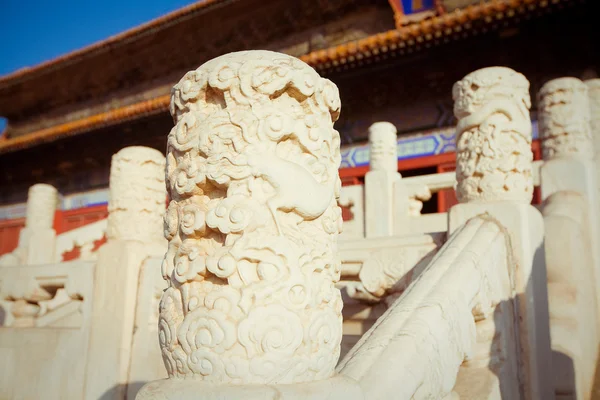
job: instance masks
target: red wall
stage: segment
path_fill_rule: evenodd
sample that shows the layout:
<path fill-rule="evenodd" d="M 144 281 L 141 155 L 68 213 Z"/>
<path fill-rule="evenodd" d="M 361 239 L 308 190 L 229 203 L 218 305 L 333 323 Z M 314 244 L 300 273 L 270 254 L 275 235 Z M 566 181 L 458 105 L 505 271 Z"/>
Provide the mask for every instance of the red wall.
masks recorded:
<path fill-rule="evenodd" d="M 0 220 L 0 255 L 11 252 L 17 247 L 19 238 L 19 233 L 21 229 L 25 226 L 25 218 L 17 218 L 19 219 L 4 220 Z"/>
<path fill-rule="evenodd" d="M 54 222 L 54 228 L 57 234 L 63 233 L 91 223 L 95 222 L 108 216 L 107 205 L 100 205 L 85 208 L 63 211 L 56 211 Z M 14 250 L 18 246 L 19 232 L 25 225 L 25 218 L 19 218 L 8 220 L 0 220 L 0 255 L 8 253 Z M 76 258 L 78 252 L 67 256 L 65 260 Z"/>
<path fill-rule="evenodd" d="M 55 229 L 57 233 L 62 233 L 108 217 L 107 205 L 99 205 L 85 208 L 63 211 L 57 211 L 55 218 Z M 455 153 L 447 153 L 443 154 L 398 161 L 398 171 L 402 172 L 430 167 L 435 167 L 438 173 L 451 171 L 455 171 Z M 25 218 L 0 221 L 0 254 L 5 254 L 15 249 L 18 243 L 18 236 L 19 232 L 25 224 Z M 369 169 L 368 165 L 360 167 L 340 169 L 339 173 L 344 186 L 360 184 L 364 183 L 364 177 Z M 453 189 L 440 191 L 437 196 L 437 212 L 444 212 L 458 202 Z M 539 160 L 541 156 L 539 141 L 533 141 L 532 149 L 534 154 L 534 160 Z M 539 188 L 535 188 L 532 204 L 539 204 L 541 200 Z M 344 220 L 351 220 L 352 216 L 349 210 L 343 208 L 342 212 Z M 65 255 L 65 260 L 76 258 L 79 250 L 75 249 L 75 251 Z M 101 245 L 101 241 L 97 245 Z"/>

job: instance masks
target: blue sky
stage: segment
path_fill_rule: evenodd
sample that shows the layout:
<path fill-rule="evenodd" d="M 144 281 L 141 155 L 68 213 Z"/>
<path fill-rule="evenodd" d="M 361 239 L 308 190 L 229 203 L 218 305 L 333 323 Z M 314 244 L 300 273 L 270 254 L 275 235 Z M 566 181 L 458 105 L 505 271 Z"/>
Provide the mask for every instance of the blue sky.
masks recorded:
<path fill-rule="evenodd" d="M 93 43 L 195 2 L 195 0 L 45 0 L 0 0 L 0 75 L 4 75 L 26 66 L 32 66 Z"/>

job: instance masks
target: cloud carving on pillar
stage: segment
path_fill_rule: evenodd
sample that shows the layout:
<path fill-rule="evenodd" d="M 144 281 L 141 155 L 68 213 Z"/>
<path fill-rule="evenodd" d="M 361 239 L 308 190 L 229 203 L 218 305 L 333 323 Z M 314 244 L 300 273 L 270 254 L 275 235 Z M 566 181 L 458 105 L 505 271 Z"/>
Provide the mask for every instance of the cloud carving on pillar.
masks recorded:
<path fill-rule="evenodd" d="M 538 94 L 540 130 L 542 138 L 543 159 L 548 160 L 554 158 L 569 156 L 581 157 L 591 159 L 594 154 L 594 150 L 590 122 L 590 104 L 588 96 L 588 88 L 585 83 L 576 78 L 566 77 L 549 81 L 543 86 Z"/>
<path fill-rule="evenodd" d="M 531 167 L 533 156 L 531 149 L 532 129 L 529 113 L 531 102 L 529 92 L 529 83 L 523 75 L 505 67 L 492 67 L 475 71 L 453 86 L 454 113 L 458 120 L 457 131 L 457 197 L 460 202 L 485 202 L 501 200 L 530 203 L 533 195 L 533 183 Z"/>
<path fill-rule="evenodd" d="M 333 125 L 340 113 L 340 101 L 337 87 L 298 59 L 282 54 L 265 51 L 229 53 L 210 61 L 188 74 L 173 88 L 170 110 L 176 124 L 168 136 L 167 165 L 167 186 L 171 199 L 165 218 L 165 235 L 170 244 L 162 266 L 162 275 L 170 283 L 160 303 L 159 336 L 164 362 L 170 378 L 193 377 L 216 383 L 293 383 L 328 378 L 332 373 L 340 353 L 342 300 L 335 283 L 339 280 L 341 265 L 337 250 L 337 236 L 341 229 L 341 209 L 337 206 L 341 184 L 338 174 L 340 137 Z"/>

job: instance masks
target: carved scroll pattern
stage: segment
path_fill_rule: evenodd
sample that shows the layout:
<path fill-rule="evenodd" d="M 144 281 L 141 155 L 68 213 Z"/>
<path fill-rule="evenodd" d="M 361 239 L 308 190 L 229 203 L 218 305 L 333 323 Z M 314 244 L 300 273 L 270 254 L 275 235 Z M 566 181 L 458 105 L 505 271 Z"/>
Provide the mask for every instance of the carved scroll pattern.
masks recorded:
<path fill-rule="evenodd" d="M 332 374 L 339 355 L 341 336 L 341 295 L 333 284 L 339 280 L 341 264 L 337 254 L 337 236 L 341 228 L 341 209 L 336 205 L 341 183 L 337 172 L 340 163 L 339 134 L 331 126 L 339 116 L 340 102 L 337 87 L 297 59 L 273 52 L 256 51 L 229 54 L 218 58 L 185 75 L 172 91 L 171 111 L 176 125 L 168 136 L 167 185 L 171 200 L 165 219 L 165 234 L 170 243 L 162 268 L 163 277 L 170 283 L 160 303 L 159 340 L 169 377 L 194 377 L 214 382 L 255 383 L 285 383 L 327 378 Z"/>
<path fill-rule="evenodd" d="M 54 216 L 58 201 L 58 195 L 57 191 L 53 186 L 45 184 L 37 184 L 30 187 L 28 194 L 26 221 L 26 227 L 30 229 L 52 229 L 54 220 Z"/>
<path fill-rule="evenodd" d="M 423 270 L 436 252 L 438 244 L 431 243 L 421 245 L 386 247 L 367 253 L 362 261 L 352 259 L 353 263 L 362 263 L 358 276 L 358 281 L 342 281 L 338 286 L 344 289 L 350 298 L 369 303 L 377 303 L 391 295 L 395 298 L 401 294 L 408 286 Z"/>
<path fill-rule="evenodd" d="M 409 194 L 408 203 L 408 212 L 410 216 L 415 217 L 420 216 L 423 208 L 423 202 L 430 200 L 432 196 L 432 194 L 428 186 L 423 184 L 410 184 L 408 190 Z"/>
<path fill-rule="evenodd" d="M 596 153 L 600 153 L 600 79 L 593 79 L 585 82 L 588 89 L 588 95 L 590 107 L 590 122 L 591 132 L 594 142 L 594 149 Z"/>
<path fill-rule="evenodd" d="M 580 155 L 587 158 L 593 158 L 593 147 L 590 123 L 590 112 L 587 86 L 577 78 L 561 78 L 550 81 L 543 86 L 538 95 L 540 128 L 542 139 L 543 156 L 546 160 L 561 156 Z"/>
<path fill-rule="evenodd" d="M 381 170 L 393 173 L 397 172 L 397 130 L 395 126 L 388 122 L 376 122 L 369 129 L 370 163 L 370 170 Z"/>
<path fill-rule="evenodd" d="M 533 193 L 533 183 L 531 166 L 533 155 L 531 150 L 532 130 L 529 114 L 530 103 L 529 83 L 524 76 L 510 69 L 501 67 L 494 67 L 475 71 L 453 86 L 454 112 L 458 120 L 457 131 L 457 197 L 460 202 L 476 201 L 483 202 L 500 200 L 530 203 Z"/>
<path fill-rule="evenodd" d="M 2 280 L 0 284 L 0 309 L 2 313 L 0 320 L 0 326 L 16 328 L 39 327 L 80 328 L 83 322 L 83 304 L 85 288 L 81 287 L 88 284 L 90 272 L 84 267 L 80 265 L 74 265 L 70 268 L 45 265 L 41 267 L 18 267 L 28 269 L 24 272 L 14 267 L 3 268 L 1 272 Z"/>
<path fill-rule="evenodd" d="M 162 229 L 166 195 L 164 177 L 165 157 L 155 149 L 139 146 L 133 146 L 122 149 L 112 157 L 110 183 L 110 199 L 108 207 L 109 212 L 106 235 L 109 240 L 139 240 L 159 249 L 165 243 L 161 233 Z"/>

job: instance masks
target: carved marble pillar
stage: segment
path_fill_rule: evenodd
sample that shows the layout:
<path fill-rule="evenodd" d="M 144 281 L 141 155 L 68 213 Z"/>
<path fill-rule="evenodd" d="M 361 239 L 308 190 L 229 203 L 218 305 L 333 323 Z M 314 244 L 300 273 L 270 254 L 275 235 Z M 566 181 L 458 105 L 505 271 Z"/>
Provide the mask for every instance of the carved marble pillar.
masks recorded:
<path fill-rule="evenodd" d="M 449 210 L 449 234 L 453 233 L 473 217 L 484 214 L 497 220 L 510 236 L 511 261 L 516 269 L 513 278 L 514 297 L 495 305 L 493 320 L 482 320 L 476 323 L 479 354 L 462 367 L 457 388 L 459 396 L 469 398 L 469 382 L 487 382 L 490 393 L 508 393 L 521 391 L 515 383 L 521 380 L 526 398 L 554 398 L 548 382 L 551 374 L 548 363 L 550 356 L 549 322 L 545 264 L 543 258 L 543 220 L 539 211 L 530 205 L 533 193 L 531 135 L 529 83 L 523 75 L 505 67 L 492 67 L 475 71 L 453 86 L 454 112 L 458 120 L 457 133 L 457 197 L 460 203 Z M 509 345 L 519 349 L 518 343 L 522 350 L 509 353 Z M 494 349 L 502 349 L 499 356 Z M 516 359 L 518 366 L 511 366 Z M 460 383 L 463 375 L 467 380 Z M 516 323 L 516 330 L 511 327 Z M 518 337 L 512 335 L 516 331 Z"/>
<path fill-rule="evenodd" d="M 53 186 L 46 184 L 37 184 L 30 187 L 28 194 L 26 213 L 26 228 L 33 229 L 52 229 L 53 226 L 55 213 L 58 202 L 58 195 L 57 191 Z"/>
<path fill-rule="evenodd" d="M 165 164 L 165 157 L 158 151 L 149 147 L 134 146 L 124 148 L 113 156 L 111 165 L 109 195 L 107 236 L 108 240 L 133 240 L 145 243 L 149 249 L 154 249 L 158 253 L 162 252 L 165 245 L 165 240 L 163 236 L 163 217 L 165 213 L 166 203 L 165 178 L 164 174 Z"/>
<path fill-rule="evenodd" d="M 365 232 L 366 238 L 392 236 L 394 232 L 394 216 L 395 208 L 394 199 L 396 195 L 394 191 L 394 183 L 402 178 L 397 171 L 397 131 L 394 125 L 388 122 L 376 122 L 369 129 L 370 161 L 370 169 L 365 178 Z M 408 215 L 407 196 L 403 195 L 407 198 L 402 207 L 407 211 L 401 215 Z"/>
<path fill-rule="evenodd" d="M 594 152 L 590 124 L 590 109 L 587 85 L 575 78 L 567 77 L 553 80 L 546 83 L 541 89 L 538 95 L 538 115 L 544 160 L 566 157 L 589 159 L 593 158 Z"/>
<path fill-rule="evenodd" d="M 590 120 L 590 114 L 597 104 L 597 99 L 590 99 L 588 88 L 593 88 L 594 84 L 589 85 L 576 78 L 566 77 L 547 82 L 541 89 L 538 95 L 539 101 L 539 115 L 544 161 L 540 171 L 542 199 L 547 202 L 552 195 L 561 192 L 577 192 L 586 200 L 589 216 L 583 230 L 589 237 L 591 243 L 597 243 L 600 239 L 600 203 L 598 160 L 594 160 L 594 145 Z M 593 246 L 592 251 L 596 288 L 600 287 L 600 246 Z M 596 292 L 596 307 L 600 311 L 600 292 Z M 597 93 L 597 89 L 593 89 L 592 97 Z"/>
<path fill-rule="evenodd" d="M 395 126 L 388 122 L 378 122 L 371 125 L 369 129 L 370 163 L 370 171 L 385 171 L 393 174 L 397 172 L 397 130 Z"/>
<path fill-rule="evenodd" d="M 600 79 L 593 79 L 585 81 L 588 90 L 588 94 L 590 109 L 590 122 L 591 132 L 592 138 L 594 142 L 594 148 L 597 159 L 600 152 Z"/>
<path fill-rule="evenodd" d="M 107 241 L 98 251 L 94 269 L 94 281 L 92 309 L 90 316 L 90 333 L 86 367 L 86 375 L 95 377 L 86 382 L 84 399 L 96 399 L 108 396 L 114 398 L 126 398 L 127 385 L 117 383 L 131 382 L 132 378 L 139 378 L 137 364 L 131 361 L 135 358 L 138 344 L 144 337 L 143 307 L 139 302 L 152 302 L 151 298 L 142 299 L 141 295 L 147 293 L 144 277 L 145 270 L 153 265 L 157 274 L 167 247 L 167 242 L 163 234 L 167 194 L 165 184 L 165 157 L 158 151 L 151 148 L 134 146 L 124 148 L 113 155 L 110 174 L 108 216 L 106 231 Z M 150 359 L 156 354 L 150 349 L 145 354 Z M 147 372 L 152 377 L 153 368 L 147 368 Z M 110 395 L 106 394 L 107 388 L 113 388 Z M 134 385 L 130 385 L 129 390 L 133 390 Z"/>
<path fill-rule="evenodd" d="M 185 75 L 172 91 L 171 110 L 175 124 L 168 138 L 167 163 L 167 186 L 171 199 L 165 219 L 165 234 L 170 244 L 162 266 L 162 275 L 170 283 L 160 302 L 159 337 L 164 362 L 170 378 L 165 385 L 178 383 L 172 378 L 192 378 L 192 382 L 210 384 L 271 384 L 305 382 L 331 377 L 338 359 L 342 332 L 341 295 L 333 284 L 339 280 L 341 265 L 337 250 L 337 237 L 341 227 L 341 210 L 337 205 L 341 183 L 338 174 L 340 159 L 340 138 L 333 126 L 339 115 L 340 103 L 337 87 L 298 59 L 270 51 L 247 51 L 227 54 L 212 60 Z M 145 387 L 137 398 L 145 398 L 159 389 L 156 382 Z"/>
<path fill-rule="evenodd" d="M 56 208 L 58 204 L 58 192 L 53 186 L 46 184 L 37 184 L 29 187 L 26 214 L 26 224 L 24 229 L 20 232 L 19 243 L 19 247 L 15 252 L 20 259 L 22 264 L 29 265 L 52 263 L 54 259 L 56 243 L 56 233 L 53 227 Z"/>
<path fill-rule="evenodd" d="M 523 75 L 505 67 L 492 67 L 473 72 L 453 86 L 454 112 L 458 120 L 457 131 L 457 165 L 456 172 L 457 184 L 456 191 L 459 202 L 464 203 L 468 202 L 513 201 L 527 204 L 531 202 L 533 191 L 532 166 L 533 155 L 531 150 L 532 128 L 529 113 L 530 106 L 529 83 Z"/>

